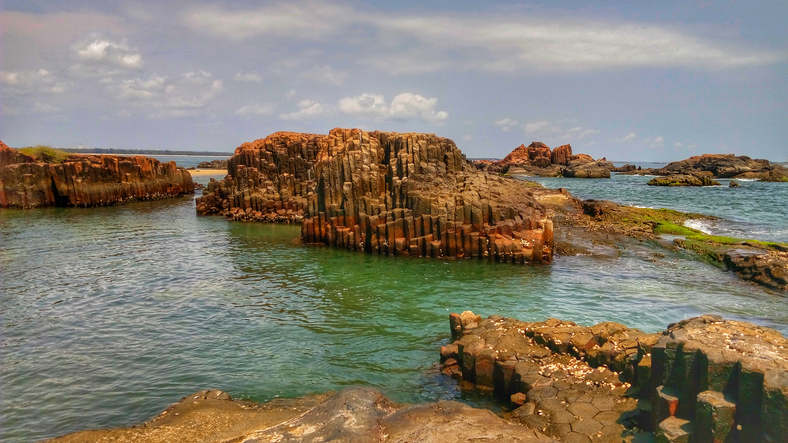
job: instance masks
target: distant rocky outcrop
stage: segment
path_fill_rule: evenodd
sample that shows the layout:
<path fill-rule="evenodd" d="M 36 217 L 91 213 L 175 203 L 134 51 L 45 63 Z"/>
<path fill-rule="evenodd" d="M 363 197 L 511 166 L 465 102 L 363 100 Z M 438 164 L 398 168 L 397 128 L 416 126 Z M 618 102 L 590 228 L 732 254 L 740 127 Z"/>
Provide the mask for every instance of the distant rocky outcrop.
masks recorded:
<path fill-rule="evenodd" d="M 214 159 L 216 160 L 200 162 L 197 166 L 197 168 L 204 169 L 213 169 L 226 170 L 228 166 L 228 160 Z"/>
<path fill-rule="evenodd" d="M 684 160 L 672 162 L 662 168 L 651 168 L 627 172 L 633 174 L 666 176 L 677 175 L 686 175 L 697 176 L 709 173 L 713 178 L 753 178 L 765 181 L 788 181 L 788 169 L 783 166 L 771 163 L 764 159 L 753 159 L 747 156 L 736 156 L 732 154 L 706 154 L 698 156 L 694 156 Z"/>
<path fill-rule="evenodd" d="M 688 174 L 671 174 L 671 175 L 655 177 L 655 178 L 646 183 L 651 186 L 718 186 L 721 184 L 714 180 L 710 174 L 696 174 L 692 175 Z"/>
<path fill-rule="evenodd" d="M 529 146 L 521 145 L 516 148 L 502 160 L 496 161 L 479 161 L 475 162 L 476 167 L 490 172 L 503 173 L 511 175 L 523 175 L 551 177 L 560 176 L 582 178 L 610 178 L 610 172 L 615 166 L 604 159 L 596 161 L 591 157 L 585 154 L 573 155 L 570 144 L 560 146 L 552 150 L 542 142 L 532 142 Z"/>
<path fill-rule="evenodd" d="M 496 316 L 483 319 L 469 310 L 460 314 L 450 314 L 450 324 L 453 343 L 440 348 L 443 373 L 459 380 L 464 388 L 490 391 L 513 408 L 511 415 L 525 426 L 542 430 L 549 436 L 564 441 L 621 441 L 639 430 L 648 432 L 631 441 L 686 442 L 719 442 L 732 441 L 783 442 L 788 432 L 788 341 L 777 331 L 745 322 L 726 320 L 718 316 L 706 315 L 671 324 L 664 332 L 651 334 L 609 321 L 589 327 L 555 319 L 534 323 Z"/>
<path fill-rule="evenodd" d="M 335 128 L 326 135 L 279 132 L 239 147 L 228 163 L 228 177 L 221 181 L 211 180 L 203 197 L 197 199 L 197 213 L 202 214 L 220 214 L 234 219 L 265 221 L 302 221 L 302 241 L 380 254 L 443 257 L 487 258 L 510 262 L 550 262 L 552 257 L 553 229 L 544 209 L 534 198 L 527 183 L 481 172 L 474 168 L 451 140 L 430 134 L 372 132 Z"/>
<path fill-rule="evenodd" d="M 124 157 L 109 155 L 104 156 L 71 154 L 61 163 L 43 163 L 0 142 L 0 207 L 31 208 L 45 206 L 104 206 L 139 200 L 148 200 L 172 197 L 194 192 L 194 184 L 188 171 L 177 167 L 175 162 L 161 163 L 157 159 L 141 156 Z"/>

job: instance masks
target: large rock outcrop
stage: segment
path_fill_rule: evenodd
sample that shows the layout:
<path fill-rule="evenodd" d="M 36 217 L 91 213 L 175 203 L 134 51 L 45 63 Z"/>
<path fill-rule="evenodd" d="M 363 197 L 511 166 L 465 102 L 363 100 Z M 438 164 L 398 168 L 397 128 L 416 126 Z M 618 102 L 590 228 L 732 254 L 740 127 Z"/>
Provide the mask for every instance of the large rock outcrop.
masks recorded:
<path fill-rule="evenodd" d="M 571 145 L 563 145 L 552 150 L 542 142 L 532 142 L 529 146 L 521 145 L 516 148 L 502 160 L 496 161 L 476 161 L 477 168 L 486 170 L 490 172 L 507 173 L 511 175 L 552 176 L 559 176 L 581 178 L 610 178 L 610 171 L 616 167 L 605 159 L 596 160 L 585 154 L 573 155 Z"/>
<path fill-rule="evenodd" d="M 544 207 L 536 202 L 526 183 L 481 172 L 472 166 L 451 140 L 430 134 L 371 132 L 337 128 L 324 135 L 279 132 L 240 147 L 228 163 L 228 177 L 221 181 L 212 181 L 196 205 L 199 214 L 217 213 L 240 220 L 302 221 L 302 241 L 380 254 L 401 255 L 486 258 L 518 263 L 551 261 L 553 241 L 552 222 L 546 218 Z"/>
<path fill-rule="evenodd" d="M 696 176 L 709 175 L 715 178 L 758 178 L 764 181 L 788 181 L 788 168 L 772 163 L 764 159 L 753 159 L 747 156 L 738 156 L 731 154 L 705 154 L 698 156 L 694 156 L 684 160 L 672 162 L 662 168 L 654 168 L 631 171 L 627 173 L 634 174 L 667 176 L 678 175 Z"/>
<path fill-rule="evenodd" d="M 654 186 L 692 186 L 696 187 L 705 186 L 719 186 L 720 183 L 712 179 L 711 174 L 696 174 L 692 175 L 684 174 L 673 174 L 666 176 L 662 176 L 656 177 L 648 182 L 647 185 Z"/>
<path fill-rule="evenodd" d="M 0 207 L 31 208 L 45 206 L 78 206 L 83 207 L 112 205 L 132 201 L 173 197 L 195 192 L 190 172 L 176 166 L 175 162 L 161 163 L 155 159 L 143 156 L 124 157 L 111 155 L 104 156 L 72 154 L 62 163 L 42 163 L 5 145 L 0 142 Z"/>
<path fill-rule="evenodd" d="M 781 442 L 788 436 L 788 341 L 778 331 L 744 322 L 725 320 L 718 316 L 702 316 L 672 324 L 662 333 L 650 334 L 616 323 L 608 322 L 589 327 L 555 319 L 535 323 L 494 316 L 484 319 L 468 311 L 449 315 L 453 342 L 441 349 L 444 373 L 460 380 L 467 386 L 491 391 L 517 408 L 511 414 L 526 425 L 565 441 L 589 441 L 573 434 L 583 434 L 592 441 L 621 442 L 626 428 L 638 428 L 656 433 L 657 441 L 710 443 L 728 441 Z"/>

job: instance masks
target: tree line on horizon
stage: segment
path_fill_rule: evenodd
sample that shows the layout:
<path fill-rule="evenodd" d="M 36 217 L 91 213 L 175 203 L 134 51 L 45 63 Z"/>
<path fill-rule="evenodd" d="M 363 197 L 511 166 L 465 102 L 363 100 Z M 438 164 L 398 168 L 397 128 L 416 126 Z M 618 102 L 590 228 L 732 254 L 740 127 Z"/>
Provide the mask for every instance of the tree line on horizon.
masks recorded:
<path fill-rule="evenodd" d="M 183 155 L 206 156 L 233 156 L 235 152 L 204 151 L 163 150 L 137 149 L 94 148 L 61 148 L 60 150 L 71 153 L 93 153 L 100 154 L 153 155 Z"/>

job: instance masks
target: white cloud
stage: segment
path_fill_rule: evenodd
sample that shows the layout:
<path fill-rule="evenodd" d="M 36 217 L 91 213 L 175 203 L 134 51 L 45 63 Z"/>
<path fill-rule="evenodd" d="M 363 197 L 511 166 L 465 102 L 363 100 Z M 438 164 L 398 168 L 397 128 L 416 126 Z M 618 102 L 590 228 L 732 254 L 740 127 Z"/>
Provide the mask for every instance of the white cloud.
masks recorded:
<path fill-rule="evenodd" d="M 649 143 L 649 147 L 652 148 L 658 148 L 664 146 L 664 139 L 662 136 L 658 136 L 652 140 L 645 140 L 646 143 Z"/>
<path fill-rule="evenodd" d="M 72 56 L 75 62 L 69 69 L 69 73 L 79 78 L 111 77 L 121 75 L 134 70 L 140 70 L 145 66 L 141 55 L 137 49 L 130 46 L 127 40 L 114 41 L 106 38 L 99 34 L 93 33 L 87 38 L 78 41 L 71 46 Z"/>
<path fill-rule="evenodd" d="M 683 147 L 683 144 L 680 142 L 675 142 L 673 145 L 674 148 L 679 149 Z"/>
<path fill-rule="evenodd" d="M 469 141 L 473 139 L 473 136 L 469 134 L 462 136 L 462 140 L 467 141 Z"/>
<path fill-rule="evenodd" d="M 256 116 L 270 115 L 274 113 L 275 107 L 273 104 L 266 103 L 262 104 L 258 103 L 246 105 L 236 110 L 234 114 L 246 119 L 250 119 L 251 117 Z"/>
<path fill-rule="evenodd" d="M 404 121 L 409 120 L 418 120 L 438 126 L 442 125 L 448 117 L 448 112 L 436 110 L 437 98 L 427 98 L 420 95 L 406 92 L 396 95 L 389 105 L 382 95 L 367 93 L 352 97 L 347 97 L 340 100 L 338 107 L 341 113 L 361 117 L 367 117 L 377 121 L 390 120 Z"/>
<path fill-rule="evenodd" d="M 538 121 L 537 122 L 527 123 L 524 127 L 524 131 L 526 134 L 530 134 L 538 132 L 543 130 L 547 128 L 554 129 L 549 121 Z"/>
<path fill-rule="evenodd" d="M 502 132 L 509 132 L 517 126 L 518 124 L 517 120 L 514 120 L 508 117 L 502 119 L 495 122 L 494 125 L 500 127 Z"/>
<path fill-rule="evenodd" d="M 288 101 L 293 99 L 297 93 L 294 89 L 290 89 L 286 94 L 285 92 L 285 97 Z"/>
<path fill-rule="evenodd" d="M 194 31 L 233 41 L 256 38 L 286 41 L 330 41 L 334 44 L 365 42 L 355 61 L 393 74 L 431 72 L 442 70 L 470 70 L 519 73 L 525 71 L 592 71 L 643 68 L 687 68 L 724 69 L 742 66 L 774 64 L 788 59 L 784 51 L 761 50 L 698 35 L 694 29 L 632 21 L 589 19 L 581 15 L 553 17 L 510 11 L 506 13 L 471 11 L 448 13 L 396 13 L 354 7 L 339 3 L 294 0 L 246 10 L 210 6 L 191 9 L 182 15 L 182 21 Z"/>
<path fill-rule="evenodd" d="M 279 119 L 292 121 L 297 120 L 308 120 L 325 116 L 331 113 L 332 109 L 328 106 L 321 103 L 310 100 L 303 100 L 297 103 L 298 110 L 293 112 L 279 115 Z"/>
<path fill-rule="evenodd" d="M 359 20 L 358 12 L 343 6 L 317 1 L 294 1 L 271 4 L 252 10 L 230 10 L 217 6 L 203 6 L 187 10 L 182 16 L 182 22 L 195 31 L 234 41 L 241 41 L 256 37 L 275 37 L 311 41 L 320 40 L 345 30 L 346 26 Z"/>
<path fill-rule="evenodd" d="M 390 108 L 384 97 L 385 96 L 369 93 L 363 93 L 358 96 L 342 98 L 339 102 L 339 110 L 345 114 L 357 116 L 367 116 L 380 119 L 385 119 L 390 116 Z"/>
<path fill-rule="evenodd" d="M 330 65 L 324 65 L 322 66 L 315 66 L 310 70 L 302 74 L 302 78 L 315 80 L 319 82 L 328 84 L 341 85 L 347 75 L 347 72 L 334 70 Z"/>
<path fill-rule="evenodd" d="M 583 130 L 583 127 L 578 129 L 582 131 L 577 137 L 578 140 L 581 140 L 592 135 L 596 135 L 597 134 L 601 132 L 599 130 L 587 129 Z M 571 133 L 575 128 L 572 128 L 570 130 Z"/>
<path fill-rule="evenodd" d="M 126 80 L 116 85 L 109 86 L 110 90 L 115 93 L 118 98 L 136 105 L 152 107 L 157 110 L 150 116 L 157 117 L 178 117 L 196 114 L 222 92 L 223 88 L 222 80 L 214 79 L 209 72 L 198 71 L 196 72 L 189 72 L 177 78 L 170 78 L 153 74 L 146 80 L 139 79 Z"/>
<path fill-rule="evenodd" d="M 635 140 L 637 136 L 636 133 L 632 132 L 629 133 L 629 134 L 622 138 L 618 140 L 619 142 L 624 143 L 629 143 Z"/>
<path fill-rule="evenodd" d="M 244 82 L 253 82 L 258 83 L 263 81 L 263 77 L 256 70 L 251 72 L 244 73 L 240 72 L 236 73 L 233 77 L 233 81 Z"/>
<path fill-rule="evenodd" d="M 0 71 L 0 84 L 4 93 L 15 94 L 28 94 L 33 93 L 56 94 L 63 93 L 71 87 L 70 83 L 53 74 L 49 71 L 44 69 L 40 69 L 36 71 L 22 71 L 14 72 Z"/>
<path fill-rule="evenodd" d="M 687 144 L 687 148 L 690 150 L 694 150 L 693 149 L 697 148 L 698 144 L 697 143 L 693 143 L 688 145 Z"/>

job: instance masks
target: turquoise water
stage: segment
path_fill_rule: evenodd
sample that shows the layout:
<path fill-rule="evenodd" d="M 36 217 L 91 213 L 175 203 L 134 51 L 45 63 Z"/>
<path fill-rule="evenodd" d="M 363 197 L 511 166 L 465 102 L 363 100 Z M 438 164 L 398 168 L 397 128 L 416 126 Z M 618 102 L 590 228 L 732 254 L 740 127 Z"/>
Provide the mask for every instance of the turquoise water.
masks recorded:
<path fill-rule="evenodd" d="M 731 180 L 727 179 L 716 179 L 722 186 L 706 187 L 663 187 L 645 185 L 652 177 L 648 176 L 612 174 L 611 179 L 586 179 L 525 177 L 551 188 L 564 187 L 577 197 L 610 200 L 623 204 L 657 208 L 668 208 L 688 212 L 717 216 L 722 219 L 696 226 L 717 235 L 773 241 L 788 242 L 788 183 L 771 183 L 752 180 L 737 180 L 741 186 L 733 189 L 728 186 Z"/>
<path fill-rule="evenodd" d="M 668 323 L 707 312 L 767 325 L 788 333 L 787 298 L 744 282 L 712 266 L 674 255 L 652 262 L 650 253 L 626 248 L 618 258 L 557 257 L 553 266 L 519 266 L 473 261 L 455 261 L 375 256 L 300 244 L 298 226 L 230 222 L 218 217 L 196 217 L 192 197 L 169 200 L 93 209 L 55 208 L 32 210 L 0 210 L 0 440 L 7 443 L 33 441 L 83 429 L 123 426 L 145 421 L 190 392 L 210 388 L 224 389 L 236 397 L 265 401 L 279 395 L 289 397 L 359 385 L 375 386 L 397 401 L 414 402 L 444 398 L 477 401 L 457 391 L 456 383 L 437 374 L 438 347 L 449 340 L 448 313 L 470 309 L 482 315 L 500 314 L 533 321 L 555 316 L 588 325 L 609 319 L 650 331 L 662 330 Z"/>

